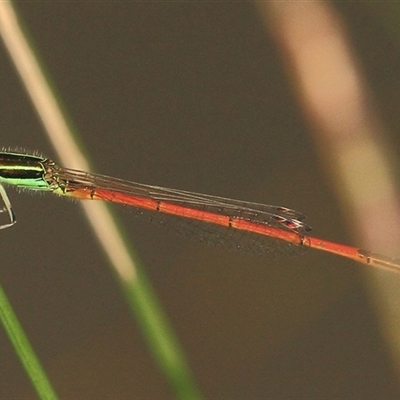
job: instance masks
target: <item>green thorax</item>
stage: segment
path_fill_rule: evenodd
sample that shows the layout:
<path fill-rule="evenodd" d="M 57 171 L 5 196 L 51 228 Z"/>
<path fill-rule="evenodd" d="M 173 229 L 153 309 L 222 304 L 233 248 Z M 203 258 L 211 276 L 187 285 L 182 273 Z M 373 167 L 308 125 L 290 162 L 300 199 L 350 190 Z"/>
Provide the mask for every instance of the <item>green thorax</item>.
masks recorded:
<path fill-rule="evenodd" d="M 0 152 L 0 183 L 8 184 L 32 190 L 52 190 L 49 183 L 46 179 L 46 164 L 48 160 L 42 157 L 18 153 Z"/>

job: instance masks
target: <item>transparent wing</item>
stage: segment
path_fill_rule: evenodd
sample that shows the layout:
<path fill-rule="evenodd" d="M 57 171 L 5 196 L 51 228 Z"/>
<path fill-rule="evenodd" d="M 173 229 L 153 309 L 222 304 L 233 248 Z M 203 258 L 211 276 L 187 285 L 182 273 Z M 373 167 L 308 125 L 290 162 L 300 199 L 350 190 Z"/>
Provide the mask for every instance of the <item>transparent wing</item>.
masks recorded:
<path fill-rule="evenodd" d="M 238 251 L 255 255 L 263 255 L 267 254 L 272 257 L 285 254 L 293 255 L 304 252 L 308 247 L 295 244 L 282 240 L 285 232 L 294 232 L 300 237 L 310 231 L 310 227 L 303 222 L 305 216 L 299 212 L 283 207 L 266 205 L 201 194 L 131 182 L 96 174 L 90 174 L 75 170 L 59 168 L 58 173 L 58 187 L 64 185 L 66 190 L 73 196 L 75 190 L 80 191 L 84 187 L 87 192 L 98 193 L 102 190 L 102 199 L 114 202 L 124 203 L 120 198 L 136 197 L 155 201 L 153 211 L 145 210 L 133 206 L 135 214 L 143 216 L 151 221 L 156 222 L 191 239 L 195 239 L 208 244 L 225 248 L 232 251 Z M 236 228 L 234 224 L 230 222 L 235 220 L 250 221 L 256 225 L 276 228 L 273 235 L 266 236 L 254 232 Z M 229 218 L 229 224 L 218 223 L 192 218 L 193 210 L 207 213 L 214 216 L 221 216 Z M 165 214 L 161 212 L 163 203 L 180 207 L 180 215 Z M 184 210 L 191 210 L 185 218 Z M 88 193 L 85 198 L 91 198 Z"/>

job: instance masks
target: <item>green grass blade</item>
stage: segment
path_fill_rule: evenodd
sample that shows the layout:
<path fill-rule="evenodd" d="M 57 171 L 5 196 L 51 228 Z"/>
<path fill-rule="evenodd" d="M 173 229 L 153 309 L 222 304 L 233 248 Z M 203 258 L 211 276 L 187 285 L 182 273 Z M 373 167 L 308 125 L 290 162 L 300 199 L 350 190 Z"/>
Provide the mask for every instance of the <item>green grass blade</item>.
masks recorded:
<path fill-rule="evenodd" d="M 10 304 L 2 287 L 0 285 L 0 318 L 8 336 L 10 339 L 16 352 L 20 359 L 36 391 L 40 398 L 48 400 L 58 398 L 38 359 L 35 354 L 17 318 Z"/>
<path fill-rule="evenodd" d="M 191 372 L 187 365 L 184 354 L 178 344 L 165 316 L 160 308 L 151 288 L 143 274 L 139 272 L 136 280 L 130 284 L 124 286 L 125 294 L 129 304 L 134 312 L 150 348 L 160 368 L 166 377 L 169 383 L 173 385 L 173 389 L 177 398 L 184 400 L 200 400 L 202 397 L 197 389 L 196 385 L 191 376 Z"/>

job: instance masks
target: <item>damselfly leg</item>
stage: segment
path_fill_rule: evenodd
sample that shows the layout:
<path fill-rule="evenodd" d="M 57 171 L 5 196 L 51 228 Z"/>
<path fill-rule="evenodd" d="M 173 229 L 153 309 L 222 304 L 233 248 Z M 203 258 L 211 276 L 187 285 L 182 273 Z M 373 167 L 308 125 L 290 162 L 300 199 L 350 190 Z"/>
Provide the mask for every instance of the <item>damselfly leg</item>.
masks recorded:
<path fill-rule="evenodd" d="M 0 183 L 0 196 L 3 202 L 3 205 L 1 209 L 0 208 L 0 213 L 7 213 L 9 222 L 1 223 L 0 224 L 0 229 L 4 229 L 10 227 L 16 223 L 16 219 L 11 203 L 3 186 Z"/>

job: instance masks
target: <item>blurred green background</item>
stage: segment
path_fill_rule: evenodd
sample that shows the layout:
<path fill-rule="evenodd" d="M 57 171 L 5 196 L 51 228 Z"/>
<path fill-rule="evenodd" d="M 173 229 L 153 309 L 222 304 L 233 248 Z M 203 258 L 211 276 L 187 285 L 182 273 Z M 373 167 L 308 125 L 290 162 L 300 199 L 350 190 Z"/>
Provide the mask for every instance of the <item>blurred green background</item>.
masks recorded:
<path fill-rule="evenodd" d="M 33 3 L 17 3 L 18 9 L 55 87 L 98 172 L 134 181 L 295 208 L 306 213 L 316 236 L 355 245 L 346 234 L 333 193 L 292 92 L 278 52 L 252 3 Z M 274 260 L 239 255 L 185 240 L 123 211 L 118 215 L 126 228 L 178 336 L 202 392 L 209 399 L 400 398 L 400 385 L 363 282 L 362 268 L 341 258 L 310 251 L 303 257 Z M 76 204 L 50 196 L 10 193 L 19 224 L 2 233 L 0 279 L 61 399 L 172 399 L 164 378 L 150 356 L 106 260 Z M 345 23 L 385 123 L 395 133 L 399 128 L 400 78 L 400 6 L 387 3 L 333 3 Z M 55 156 L 3 46 L 0 53 L 2 145 Z M 0 399 L 32 399 L 36 396 L 4 332 L 0 331 Z M 400 149 L 399 134 L 389 138 L 394 148 Z"/>

